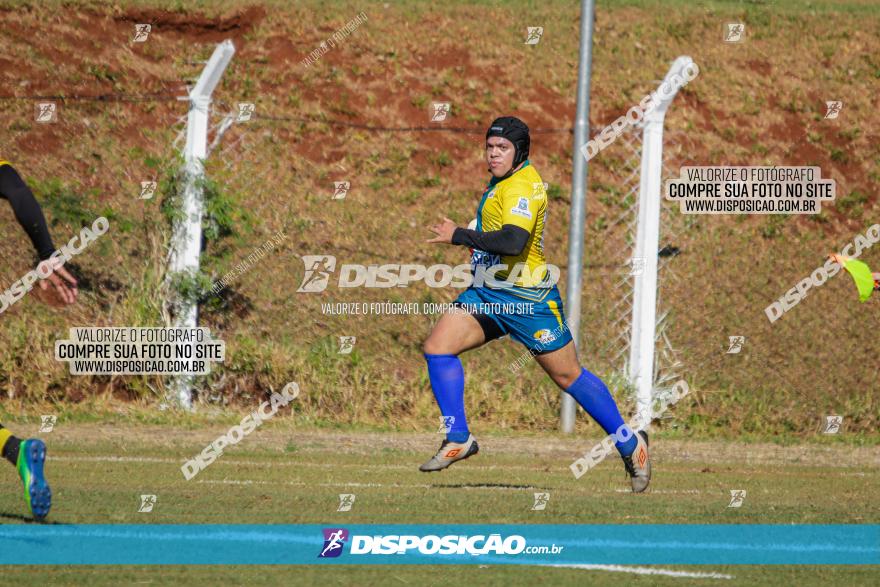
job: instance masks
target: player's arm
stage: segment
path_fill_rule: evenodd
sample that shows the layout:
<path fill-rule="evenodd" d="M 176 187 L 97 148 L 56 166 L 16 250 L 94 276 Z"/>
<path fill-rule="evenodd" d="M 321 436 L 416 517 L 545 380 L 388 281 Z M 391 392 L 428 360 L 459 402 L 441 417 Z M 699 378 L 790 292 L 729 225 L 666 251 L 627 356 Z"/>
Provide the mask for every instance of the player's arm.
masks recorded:
<path fill-rule="evenodd" d="M 509 256 L 519 255 L 524 248 L 530 236 L 529 232 L 515 225 L 503 225 L 501 230 L 483 232 L 459 227 L 450 218 L 444 218 L 443 222 L 429 228 L 439 236 L 427 241 L 431 243 L 442 243 L 465 246 L 494 254 Z"/>
<path fill-rule="evenodd" d="M 520 254 L 525 247 L 530 235 L 527 230 L 512 224 L 504 224 L 500 230 L 484 232 L 458 227 L 454 230 L 451 240 L 452 245 L 462 245 L 489 253 L 507 256 L 515 256 Z"/>
<path fill-rule="evenodd" d="M 455 226 L 454 222 L 447 218 L 442 223 L 431 228 L 439 236 L 428 242 L 443 242 L 466 246 L 493 254 L 508 256 L 515 256 L 522 253 L 534 229 L 541 200 L 535 200 L 523 195 L 515 188 L 502 190 L 497 196 L 502 200 L 502 229 L 495 231 L 481 232 Z"/>
<path fill-rule="evenodd" d="M 9 201 L 17 221 L 28 235 L 41 261 L 49 258 L 55 250 L 42 210 L 31 191 L 11 165 L 5 164 L 0 166 L 0 197 Z"/>
<path fill-rule="evenodd" d="M 50 283 L 64 302 L 69 304 L 75 302 L 78 294 L 77 281 L 62 265 L 57 259 L 50 259 L 55 250 L 42 210 L 31 191 L 12 166 L 3 163 L 0 167 L 0 197 L 9 201 L 17 220 L 29 237 L 41 261 L 49 263 L 53 270 L 48 277 L 39 281 L 41 289 L 46 290 Z"/>

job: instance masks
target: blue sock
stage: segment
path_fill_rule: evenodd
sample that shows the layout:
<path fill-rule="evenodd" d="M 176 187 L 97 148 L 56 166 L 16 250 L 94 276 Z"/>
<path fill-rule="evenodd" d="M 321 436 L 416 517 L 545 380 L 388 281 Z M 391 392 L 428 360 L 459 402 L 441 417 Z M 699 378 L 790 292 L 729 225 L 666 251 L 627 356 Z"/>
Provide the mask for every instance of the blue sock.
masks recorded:
<path fill-rule="evenodd" d="M 566 390 L 603 429 L 607 434 L 615 434 L 624 422 L 615 402 L 606 385 L 598 377 L 582 367 L 581 376 Z M 626 456 L 633 454 L 637 445 L 637 440 L 632 430 L 625 426 L 629 433 L 628 439 L 623 442 L 617 441 L 615 444 L 621 455 Z M 621 436 L 627 436 L 623 430 Z"/>
<path fill-rule="evenodd" d="M 446 437 L 451 442 L 465 442 L 468 438 L 470 433 L 467 425 L 464 408 L 464 373 L 462 364 L 457 356 L 447 354 L 439 355 L 425 354 L 431 386 L 442 415 L 446 418 L 452 417 L 451 425 Z"/>

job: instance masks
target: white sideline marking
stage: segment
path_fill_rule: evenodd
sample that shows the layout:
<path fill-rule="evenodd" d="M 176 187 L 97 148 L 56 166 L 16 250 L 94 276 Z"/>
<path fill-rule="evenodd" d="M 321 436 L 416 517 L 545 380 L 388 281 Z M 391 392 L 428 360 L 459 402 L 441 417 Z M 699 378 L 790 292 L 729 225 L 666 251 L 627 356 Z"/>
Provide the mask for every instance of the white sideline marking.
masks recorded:
<path fill-rule="evenodd" d="M 647 493 L 662 494 L 701 494 L 706 492 L 698 489 L 666 490 L 662 489 L 659 490 L 649 489 Z M 631 489 L 623 489 L 619 488 L 612 491 L 619 493 L 632 493 Z M 719 493 L 718 490 L 711 493 Z M 723 491 L 719 492 L 723 493 Z"/>
<path fill-rule="evenodd" d="M 242 479 L 203 480 L 196 481 L 200 483 L 238 485 L 250 485 L 255 484 L 270 485 L 312 486 L 335 487 L 388 487 L 421 489 L 442 488 L 442 485 L 420 484 L 393 484 L 349 482 L 345 483 L 310 483 L 291 481 L 273 481 Z M 55 456 L 51 460 L 64 461 L 104 462 L 167 463 L 179 464 L 178 460 L 156 457 L 128 457 L 112 456 Z M 413 466 L 376 464 L 368 465 L 335 465 L 327 463 L 270 463 L 242 461 L 231 459 L 214 461 L 234 465 L 248 465 L 258 467 L 267 467 L 279 465 L 326 468 L 344 467 L 409 469 Z M 503 490 L 526 491 L 538 488 L 531 485 L 520 487 L 483 486 L 459 487 L 456 489 L 479 490 Z M 701 494 L 709 492 L 697 489 L 667 490 L 652 490 L 647 493 L 656 494 Z M 631 493 L 630 489 L 616 488 L 618 489 L 592 489 L 586 492 L 574 491 L 574 493 Z M 492 466 L 483 469 L 501 468 Z M 517 466 L 510 469 L 519 469 Z"/>
<path fill-rule="evenodd" d="M 689 578 L 728 579 L 733 579 L 735 576 L 719 573 L 708 573 L 684 571 L 679 571 L 667 569 L 659 569 L 647 567 L 639 567 L 615 565 L 585 564 L 559 564 L 557 565 L 539 565 L 541 566 L 582 569 L 589 570 L 601 570 L 615 572 L 631 573 L 641 575 L 659 575 L 672 577 Z"/>
<path fill-rule="evenodd" d="M 378 488 L 383 487 L 429 489 L 444 487 L 425 484 L 409 484 L 393 483 L 393 484 L 349 482 L 325 483 L 308 483 L 300 481 L 274 481 L 243 479 L 203 479 L 196 483 L 238 485 L 279 485 L 302 486 L 343 487 L 367 487 Z M 533 486 L 513 487 L 491 486 L 464 486 L 455 489 L 482 490 L 497 490 L 531 491 L 538 488 Z M 684 494 L 705 493 L 700 490 L 654 490 L 649 493 L 678 494 Z M 586 493 L 631 493 L 630 489 L 614 489 L 612 490 L 593 490 Z M 722 491 L 714 493 L 725 493 Z"/>
<path fill-rule="evenodd" d="M 296 467 L 325 468 L 348 468 L 407 470 L 413 469 L 413 465 L 344 463 L 305 463 L 288 460 L 280 462 L 245 461 L 233 459 L 219 458 L 212 464 L 218 463 L 233 466 L 248 466 L 262 468 L 285 466 Z M 182 465 L 184 459 L 174 459 L 163 457 L 142 457 L 109 455 L 83 456 L 49 456 L 46 460 L 93 462 L 171 463 Z M 544 472 L 543 466 L 530 467 L 525 465 L 479 465 L 475 463 L 469 463 L 468 468 L 472 470 L 487 471 L 500 470 Z M 840 471 L 833 474 L 839 477 L 866 477 L 867 473 L 860 471 Z M 803 474 L 778 471 L 774 475 L 780 476 L 805 477 Z M 670 467 L 666 470 L 671 473 L 678 473 L 691 470 L 677 467 Z M 751 469 L 743 469 L 740 473 L 750 473 Z M 568 472 L 568 466 L 559 468 Z M 698 490 L 681 490 L 685 492 L 695 492 Z M 630 490 L 616 490 L 625 493 Z M 652 493 L 662 493 L 659 489 Z"/>
<path fill-rule="evenodd" d="M 217 484 L 246 485 L 258 484 L 259 485 L 280 485 L 303 486 L 342 487 L 381 487 L 410 488 L 429 489 L 433 486 L 426 484 L 392 484 L 370 483 L 347 482 L 331 483 L 307 483 L 299 481 L 281 481 L 247 480 L 223 479 L 221 480 L 200 480 L 196 483 Z M 485 489 L 481 487 L 469 487 L 465 489 Z M 535 489 L 531 487 L 528 489 Z"/>
<path fill-rule="evenodd" d="M 246 461 L 231 459 L 218 459 L 213 464 L 218 463 L 233 466 L 248 466 L 264 468 L 283 466 L 322 468 L 342 468 L 349 467 L 366 468 L 409 469 L 413 465 L 371 464 L 345 463 L 336 464 L 330 463 L 306 463 L 290 461 L 279 462 Z M 51 460 L 64 461 L 109 462 L 156 463 L 165 463 L 182 464 L 185 460 L 160 457 L 132 457 L 108 455 L 106 456 L 51 456 Z"/>
<path fill-rule="evenodd" d="M 272 468 L 280 466 L 322 468 L 358 468 L 363 469 L 367 468 L 376 469 L 415 470 L 415 465 L 378 464 L 344 463 L 337 464 L 331 463 L 307 463 L 292 461 L 277 462 L 245 461 L 232 459 L 218 458 L 213 464 L 218 463 L 233 466 L 247 466 L 263 468 Z M 56 456 L 48 457 L 52 460 L 63 461 L 106 462 L 159 463 L 171 463 L 182 465 L 184 459 L 175 459 L 160 457 L 133 457 L 108 455 L 106 456 Z M 510 470 L 543 472 L 543 467 L 512 466 L 486 465 L 482 466 L 469 463 L 468 468 L 476 470 Z"/>

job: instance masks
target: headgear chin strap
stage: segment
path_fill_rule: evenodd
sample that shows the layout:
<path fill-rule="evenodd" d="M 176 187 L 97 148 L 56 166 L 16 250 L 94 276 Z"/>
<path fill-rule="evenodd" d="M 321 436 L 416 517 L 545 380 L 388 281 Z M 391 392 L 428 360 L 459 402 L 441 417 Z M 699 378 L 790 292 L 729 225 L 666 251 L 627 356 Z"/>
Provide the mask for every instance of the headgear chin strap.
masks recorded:
<path fill-rule="evenodd" d="M 528 159 L 530 146 L 530 141 L 529 130 L 526 124 L 516 117 L 507 116 L 495 119 L 490 126 L 486 134 L 486 139 L 493 136 L 498 136 L 509 140 L 515 146 L 515 151 L 512 168 L 505 177 L 510 175 L 515 168 Z"/>

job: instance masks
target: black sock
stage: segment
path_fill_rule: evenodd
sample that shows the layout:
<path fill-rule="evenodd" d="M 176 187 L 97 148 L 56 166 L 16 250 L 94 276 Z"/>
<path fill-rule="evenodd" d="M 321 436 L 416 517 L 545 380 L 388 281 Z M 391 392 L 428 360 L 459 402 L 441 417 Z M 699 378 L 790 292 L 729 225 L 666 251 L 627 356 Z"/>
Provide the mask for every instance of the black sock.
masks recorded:
<path fill-rule="evenodd" d="M 21 440 L 14 436 L 10 436 L 3 447 L 2 452 L 2 456 L 8 460 L 13 466 L 17 466 L 17 462 Z"/>

